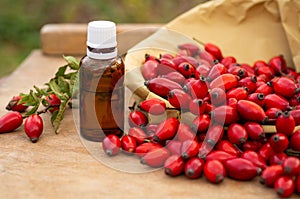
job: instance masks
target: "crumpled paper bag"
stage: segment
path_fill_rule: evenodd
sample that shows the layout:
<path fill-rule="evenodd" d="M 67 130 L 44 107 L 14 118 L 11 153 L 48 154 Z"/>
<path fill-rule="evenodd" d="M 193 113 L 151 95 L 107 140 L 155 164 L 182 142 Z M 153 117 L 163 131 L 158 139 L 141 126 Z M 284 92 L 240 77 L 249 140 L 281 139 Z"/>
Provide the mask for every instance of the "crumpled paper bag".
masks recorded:
<path fill-rule="evenodd" d="M 143 62 L 145 53 L 156 55 L 166 52 L 176 53 L 178 45 L 182 43 L 193 43 L 198 44 L 203 50 L 203 46 L 192 39 L 195 38 L 205 43 L 213 43 L 219 46 L 222 51 L 224 56 L 233 56 L 237 58 L 238 63 L 247 63 L 251 65 L 257 60 L 262 60 L 267 61 L 274 56 L 281 54 L 285 57 L 288 66 L 294 68 L 300 73 L 300 0 L 214 0 L 200 4 L 189 11 L 179 16 L 149 37 L 138 44 L 129 50 L 125 60 L 125 64 L 127 72 L 125 78 L 125 84 L 134 94 L 142 99 L 160 97 L 152 93 L 143 85 L 145 81 L 141 73 L 140 68 Z M 276 131 L 272 125 L 267 131 Z M 169 103 L 168 107 L 173 107 Z"/>
<path fill-rule="evenodd" d="M 287 61 L 288 66 L 296 68 L 300 72 L 300 0 L 216 0 L 204 3 L 197 6 L 191 10 L 180 16 L 166 25 L 167 29 L 178 31 L 191 37 L 195 37 L 205 43 L 209 42 L 217 44 L 226 55 L 234 55 L 240 63 L 248 63 L 252 65 L 256 60 L 261 59 L 267 61 L 272 57 L 279 54 L 283 54 Z"/>

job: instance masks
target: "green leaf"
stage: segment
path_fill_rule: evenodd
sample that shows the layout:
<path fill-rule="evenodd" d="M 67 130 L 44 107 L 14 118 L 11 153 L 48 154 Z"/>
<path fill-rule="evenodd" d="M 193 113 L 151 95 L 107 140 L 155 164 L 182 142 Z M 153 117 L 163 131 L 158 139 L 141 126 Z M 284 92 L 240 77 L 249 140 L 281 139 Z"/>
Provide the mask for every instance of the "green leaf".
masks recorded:
<path fill-rule="evenodd" d="M 70 94 L 69 83 L 63 78 L 65 77 L 59 76 L 57 82 L 58 80 L 58 86 L 59 86 L 62 93 L 65 93 L 69 95 L 67 96 L 71 96 Z"/>
<path fill-rule="evenodd" d="M 48 94 L 45 89 L 41 89 L 34 85 L 34 87 L 37 92 L 39 97 L 43 96 L 47 96 Z"/>
<path fill-rule="evenodd" d="M 51 118 L 51 124 L 53 124 L 57 116 L 59 111 L 58 110 L 54 112 L 53 111 Z"/>
<path fill-rule="evenodd" d="M 63 57 L 67 62 L 69 67 L 74 70 L 79 70 L 79 59 L 78 61 L 75 57 L 71 56 L 63 56 Z"/>
<path fill-rule="evenodd" d="M 75 74 L 79 72 L 77 70 L 76 72 L 72 72 L 64 75 L 62 76 L 66 79 L 69 79 Z"/>
<path fill-rule="evenodd" d="M 28 112 L 27 111 L 25 115 L 28 116 L 33 114 L 37 112 L 38 109 L 40 104 L 38 104 L 34 105 Z"/>
<path fill-rule="evenodd" d="M 64 75 L 68 65 L 63 65 L 65 66 L 61 66 L 58 70 L 55 75 L 55 78 L 59 78 L 57 77 L 62 76 Z"/>
<path fill-rule="evenodd" d="M 78 72 L 75 73 L 73 73 L 70 79 L 70 91 L 72 94 L 72 96 L 75 92 L 76 94 L 79 89 Z"/>
<path fill-rule="evenodd" d="M 62 93 L 60 88 L 56 82 L 55 83 L 55 79 L 51 79 L 49 83 L 49 86 L 50 88 L 61 101 L 65 101 L 68 100 L 68 96 L 67 96 L 63 93 Z"/>
<path fill-rule="evenodd" d="M 68 103 L 69 103 L 70 99 L 66 101 L 63 101 L 59 107 L 59 110 L 53 113 L 55 113 L 54 117 L 53 114 L 51 120 L 51 121 L 55 131 L 56 134 L 57 132 L 62 120 L 63 120 L 64 114 L 65 111 Z"/>

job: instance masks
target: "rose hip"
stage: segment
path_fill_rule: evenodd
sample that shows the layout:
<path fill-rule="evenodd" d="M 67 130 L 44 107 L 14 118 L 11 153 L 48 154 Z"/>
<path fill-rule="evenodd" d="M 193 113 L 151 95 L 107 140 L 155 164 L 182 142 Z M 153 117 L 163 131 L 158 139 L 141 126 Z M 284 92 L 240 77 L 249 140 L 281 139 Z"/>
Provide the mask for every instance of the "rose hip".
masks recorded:
<path fill-rule="evenodd" d="M 273 150 L 278 153 L 285 151 L 288 147 L 289 143 L 288 137 L 284 134 L 280 133 L 275 133 L 277 134 L 272 135 L 269 142 L 270 142 L 270 144 Z"/>
<path fill-rule="evenodd" d="M 269 95 L 265 95 L 265 105 L 264 103 L 265 109 L 276 108 L 280 109 L 280 110 L 284 111 L 290 108 L 288 100 L 283 97 L 276 94 L 267 94 Z"/>
<path fill-rule="evenodd" d="M 129 112 L 129 116 L 128 121 L 130 126 L 133 127 L 139 127 L 146 126 L 148 123 L 148 119 L 146 115 L 143 112 L 136 110 Z"/>
<path fill-rule="evenodd" d="M 300 130 L 297 130 L 297 132 L 296 130 L 290 138 L 290 146 L 293 150 L 298 151 L 300 151 L 300 143 L 299 145 L 300 141 Z"/>
<path fill-rule="evenodd" d="M 201 177 L 201 176 L 203 172 L 205 162 L 204 160 L 197 157 L 193 157 L 188 160 L 187 161 L 184 166 L 184 170 L 185 176 L 189 177 L 187 178 L 195 179 Z"/>
<path fill-rule="evenodd" d="M 141 70 L 142 68 L 142 74 L 145 79 L 148 80 L 155 78 L 157 75 L 157 70 L 158 62 L 155 60 L 149 60 L 147 61 L 143 64 Z"/>
<path fill-rule="evenodd" d="M 190 56 L 194 56 L 198 54 L 199 54 L 200 50 L 198 46 L 194 44 L 188 43 L 182 43 L 184 44 L 180 44 L 178 47 L 179 49 L 188 51 L 190 55 Z"/>
<path fill-rule="evenodd" d="M 282 152 L 278 153 L 276 153 L 271 155 L 269 158 L 269 165 L 282 165 L 283 161 L 288 157 L 286 153 Z"/>
<path fill-rule="evenodd" d="M 43 122 L 42 118 L 38 115 L 37 114 L 33 114 L 29 116 L 28 117 L 25 121 L 24 126 L 24 130 L 28 137 L 30 138 L 31 142 L 36 143 L 38 140 L 43 131 Z"/>
<path fill-rule="evenodd" d="M 152 98 L 143 101 L 139 104 L 139 108 L 140 108 L 145 111 L 151 114 L 155 115 L 159 115 L 165 113 L 166 109 L 166 105 L 165 102 L 157 98 Z"/>
<path fill-rule="evenodd" d="M 24 103 L 19 103 L 22 98 L 22 96 L 13 96 L 13 98 L 11 99 L 6 107 L 7 110 L 10 110 L 19 112 L 23 112 L 29 107 L 24 105 L 26 104 Z"/>
<path fill-rule="evenodd" d="M 213 146 L 219 142 L 223 137 L 224 133 L 224 130 L 223 125 L 213 124 L 215 125 L 210 126 L 206 134 L 204 142 L 210 145 Z"/>
<path fill-rule="evenodd" d="M 206 97 L 208 93 L 208 86 L 204 77 L 200 77 L 200 79 L 189 83 L 184 86 L 184 90 L 191 95 L 193 99 L 196 98 L 202 99 Z"/>
<path fill-rule="evenodd" d="M 240 153 L 239 149 L 235 146 L 229 141 L 225 140 L 222 140 L 218 143 L 217 143 L 216 147 L 215 145 L 216 150 L 220 150 L 228 153 L 233 155 L 237 157 L 238 155 L 239 157 Z"/>
<path fill-rule="evenodd" d="M 196 71 L 195 67 L 191 64 L 187 62 L 184 62 L 182 63 L 178 66 L 177 71 L 182 74 L 185 78 L 196 77 L 197 79 L 196 73 Z"/>
<path fill-rule="evenodd" d="M 194 140 L 187 140 L 183 142 L 181 146 L 181 154 L 182 158 L 186 160 L 186 159 L 190 159 L 189 158 L 197 156 L 200 147 L 198 142 Z"/>
<path fill-rule="evenodd" d="M 157 74 L 159 75 L 163 75 L 177 70 L 177 66 L 175 64 L 171 59 L 167 58 L 160 58 L 159 61 L 157 68 Z"/>
<path fill-rule="evenodd" d="M 150 151 L 143 156 L 140 161 L 143 164 L 145 164 L 151 167 L 159 167 L 163 166 L 166 160 L 170 155 L 170 153 L 166 148 L 162 147 L 162 148 L 155 149 Z"/>
<path fill-rule="evenodd" d="M 275 181 L 274 185 L 274 189 L 280 197 L 287 197 L 291 196 L 294 192 L 295 188 L 295 183 L 292 177 L 285 176 L 281 176 Z"/>
<path fill-rule="evenodd" d="M 206 109 L 206 105 L 208 104 L 201 99 L 193 99 L 195 100 L 191 100 L 189 104 L 189 111 L 194 114 L 197 115 L 202 115 Z"/>
<path fill-rule="evenodd" d="M 297 175 L 295 179 L 295 188 L 297 193 L 300 194 L 300 175 Z"/>
<path fill-rule="evenodd" d="M 244 143 L 245 143 L 248 138 L 248 135 L 246 130 L 245 127 L 240 124 L 236 123 L 233 123 L 228 127 L 227 134 L 229 141 L 233 143 L 234 144 L 240 145 Z"/>
<path fill-rule="evenodd" d="M 251 161 L 254 165 L 262 169 L 262 170 L 266 169 L 267 165 L 266 162 L 257 152 L 253 151 L 246 151 L 242 153 L 240 157 L 247 160 Z"/>
<path fill-rule="evenodd" d="M 238 77 L 234 75 L 230 74 L 223 74 L 211 81 L 210 86 L 211 89 L 216 88 L 221 88 L 227 91 L 233 88 L 237 87 L 238 83 Z"/>
<path fill-rule="evenodd" d="M 237 110 L 240 116 L 246 120 L 247 121 L 251 121 L 255 122 L 264 123 L 267 119 L 267 118 L 263 109 L 257 104 L 251 101 L 245 100 L 239 100 L 237 104 Z"/>
<path fill-rule="evenodd" d="M 290 111 L 290 115 L 294 118 L 295 124 L 296 126 L 300 125 L 300 109 L 295 109 Z"/>
<path fill-rule="evenodd" d="M 217 107 L 212 111 L 211 112 L 211 118 L 213 121 L 218 123 L 221 124 L 228 125 L 237 122 L 239 118 L 237 111 L 238 110 L 230 106 L 224 105 L 222 106 Z"/>
<path fill-rule="evenodd" d="M 294 82 L 294 81 L 289 78 L 285 77 L 280 77 L 280 78 L 273 82 L 273 84 L 274 92 L 278 95 L 280 95 L 287 98 L 291 98 L 294 94 L 299 92 L 299 90 Z"/>
<path fill-rule="evenodd" d="M 171 90 L 176 89 L 182 89 L 181 85 L 176 82 L 170 80 L 166 78 L 159 77 L 155 77 L 157 78 L 154 78 L 145 82 L 145 86 L 152 92 L 162 97 L 167 97 L 167 96 Z"/>
<path fill-rule="evenodd" d="M 266 96 L 270 94 L 273 94 L 274 93 L 272 84 L 270 82 L 264 83 L 264 82 L 259 85 L 257 87 L 255 91 L 255 93 L 261 93 L 265 95 L 263 96 Z M 258 82 L 256 83 L 258 84 Z"/>
<path fill-rule="evenodd" d="M 252 76 L 250 77 L 246 77 L 242 79 L 238 82 L 238 86 L 241 87 L 247 87 L 248 89 L 248 90 L 249 93 L 253 93 L 256 89 L 257 88 L 256 85 L 257 80 L 256 76 Z"/>
<path fill-rule="evenodd" d="M 0 118 L 0 133 L 5 133 L 13 131 L 22 125 L 23 121 L 23 117 L 22 116 L 19 112 L 15 111 L 12 111 L 7 113 Z"/>
<path fill-rule="evenodd" d="M 265 112 L 267 117 L 269 118 L 267 119 L 276 119 L 281 113 L 282 115 L 282 111 L 280 109 L 276 108 L 271 108 L 269 109 Z"/>
<path fill-rule="evenodd" d="M 131 127 L 128 132 L 128 135 L 132 136 L 136 141 L 138 145 L 142 144 L 145 140 L 147 136 L 143 129 L 142 129 L 139 127 Z"/>
<path fill-rule="evenodd" d="M 284 55 L 280 55 L 272 57 L 269 61 L 269 65 L 274 71 L 277 75 L 281 75 L 282 73 L 286 73 L 287 71 L 287 67 L 286 62 L 283 56 Z"/>
<path fill-rule="evenodd" d="M 201 115 L 195 118 L 192 123 L 191 129 L 196 132 L 200 132 L 199 133 L 207 131 L 207 130 L 209 127 L 211 120 L 209 115 L 205 114 Z"/>
<path fill-rule="evenodd" d="M 268 167 L 262 172 L 262 173 L 260 177 L 260 183 L 265 185 L 269 187 L 273 187 L 275 182 L 279 177 L 283 175 L 283 169 L 281 165 L 273 165 Z"/>
<path fill-rule="evenodd" d="M 218 160 L 222 163 L 223 163 L 228 160 L 231 159 L 235 158 L 238 156 L 225 152 L 226 151 L 216 150 L 214 151 L 213 151 L 206 156 L 205 160 L 207 161 L 214 160 Z"/>
<path fill-rule="evenodd" d="M 185 81 L 185 77 L 180 73 L 176 71 L 174 71 L 167 74 L 163 75 L 162 76 L 162 77 L 168 79 L 177 83 L 181 85 L 183 85 Z"/>
<path fill-rule="evenodd" d="M 265 143 L 259 150 L 258 152 L 260 156 L 264 158 L 265 161 L 268 161 L 271 156 L 276 153 L 271 146 L 270 143 Z"/>
<path fill-rule="evenodd" d="M 264 130 L 261 124 L 254 122 L 247 122 L 243 124 L 245 125 L 244 126 L 247 132 L 247 133 L 251 140 L 260 140 L 266 137 L 266 133 L 265 135 Z"/>
<path fill-rule="evenodd" d="M 204 167 L 204 174 L 206 178 L 209 182 L 217 184 L 222 182 L 224 179 L 226 175 L 226 171 L 223 165 L 220 161 L 216 160 L 209 160 L 211 161 L 206 161 Z"/>
<path fill-rule="evenodd" d="M 248 72 L 244 69 L 239 66 L 235 66 L 237 67 L 232 67 L 233 70 L 229 70 L 231 69 L 227 70 L 231 72 L 230 73 L 237 76 L 242 79 L 243 78 L 247 77 L 248 76 Z"/>
<path fill-rule="evenodd" d="M 170 91 L 168 95 L 168 100 L 170 104 L 176 108 L 180 109 L 185 110 L 189 109 L 189 105 L 192 100 L 189 94 L 188 94 L 184 91 L 180 89 L 174 89 Z"/>
<path fill-rule="evenodd" d="M 227 99 L 229 98 L 233 98 L 237 99 L 237 101 L 241 100 L 245 100 L 248 96 L 248 88 L 246 87 L 235 87 L 237 88 L 233 88 L 227 91 L 226 95 Z"/>
<path fill-rule="evenodd" d="M 121 146 L 123 151 L 129 154 L 134 153 L 135 150 L 137 146 L 137 142 L 136 142 L 135 138 L 129 135 L 124 135 L 121 139 Z"/>
<path fill-rule="evenodd" d="M 220 88 L 213 88 L 210 92 L 210 98 L 211 104 L 215 105 L 216 106 L 225 105 L 226 101 L 226 94 L 224 90 Z"/>
<path fill-rule="evenodd" d="M 210 70 L 206 78 L 208 78 L 206 79 L 210 82 L 216 78 L 217 77 L 223 74 L 227 73 L 227 68 L 222 64 L 217 61 Z"/>
<path fill-rule="evenodd" d="M 253 93 L 249 95 L 248 94 L 247 100 L 250 101 L 251 101 L 259 105 L 259 106 L 263 107 L 265 102 L 264 98 L 265 98 L 263 93 Z"/>
<path fill-rule="evenodd" d="M 178 127 L 176 137 L 178 141 L 183 142 L 187 140 L 193 140 L 197 138 L 196 135 L 196 133 L 192 131 L 192 130 L 189 125 L 188 125 L 184 123 L 180 123 Z"/>
<path fill-rule="evenodd" d="M 231 56 L 228 56 L 224 57 L 221 61 L 221 62 L 224 66 L 228 68 L 229 66 L 236 63 L 238 61 L 234 58 L 236 57 Z"/>
<path fill-rule="evenodd" d="M 182 142 L 175 140 L 169 140 L 166 145 L 166 147 L 170 152 L 173 155 L 181 155 L 181 150 Z"/>
<path fill-rule="evenodd" d="M 61 104 L 61 100 L 55 95 L 57 94 L 52 93 L 54 94 L 51 94 L 47 96 L 46 97 L 45 99 L 48 103 L 50 107 L 51 105 L 51 108 L 47 109 L 52 113 L 53 113 L 58 110 L 59 110 L 59 105 Z"/>
<path fill-rule="evenodd" d="M 223 59 L 223 56 L 221 51 L 219 47 L 214 44 L 210 43 L 206 43 L 204 47 L 205 51 L 213 55 L 216 59 L 221 60 Z"/>
<path fill-rule="evenodd" d="M 179 122 L 177 118 L 169 118 L 164 121 L 163 121 L 158 125 L 157 129 L 153 138 L 156 142 L 167 140 L 173 138 L 176 134 L 179 124 Z"/>
<path fill-rule="evenodd" d="M 147 153 L 155 149 L 162 148 L 162 146 L 156 143 L 148 142 L 144 143 L 143 143 L 137 146 L 135 150 L 135 155 L 136 155 L 140 157 L 142 157 Z"/>
<path fill-rule="evenodd" d="M 285 159 L 282 164 L 283 169 L 284 173 L 284 174 L 292 176 L 300 174 L 300 160 L 296 157 L 289 157 Z"/>
<path fill-rule="evenodd" d="M 120 150 L 121 146 L 120 138 L 117 135 L 111 134 L 109 135 L 108 135 L 103 139 L 102 144 L 103 149 L 106 155 L 107 154 L 109 156 L 113 156 L 118 154 Z"/>
<path fill-rule="evenodd" d="M 167 175 L 172 176 L 176 176 L 180 175 L 183 171 L 184 167 L 184 162 L 183 158 L 179 155 L 170 155 L 166 160 L 164 164 L 164 170 Z"/>
<path fill-rule="evenodd" d="M 295 122 L 293 116 L 290 115 L 290 112 L 285 111 L 280 115 L 278 117 L 276 121 L 276 131 L 285 134 L 286 136 L 290 136 L 293 132 L 295 127 Z"/>
<path fill-rule="evenodd" d="M 254 165 L 251 161 L 241 158 L 236 158 L 234 159 L 230 159 L 226 161 L 224 165 L 226 169 L 226 174 L 227 172 L 228 176 L 234 179 L 244 181 L 252 180 L 254 178 L 260 173 L 261 169 Z"/>
<path fill-rule="evenodd" d="M 244 152 L 245 151 L 249 150 L 258 152 L 260 148 L 261 148 L 263 144 L 261 142 L 257 141 L 248 140 L 243 144 L 242 148 Z"/>

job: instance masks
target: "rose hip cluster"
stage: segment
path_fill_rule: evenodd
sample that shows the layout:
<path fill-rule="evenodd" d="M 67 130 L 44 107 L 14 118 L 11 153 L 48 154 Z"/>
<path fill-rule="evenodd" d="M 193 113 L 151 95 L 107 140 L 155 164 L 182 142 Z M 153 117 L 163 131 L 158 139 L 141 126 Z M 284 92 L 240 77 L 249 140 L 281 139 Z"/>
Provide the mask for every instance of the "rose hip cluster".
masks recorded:
<path fill-rule="evenodd" d="M 19 103 L 22 98 L 21 96 L 15 96 L 11 99 L 6 108 L 6 109 L 11 111 L 7 113 L 0 118 L 0 133 L 8 133 L 13 131 L 20 127 L 23 123 L 23 119 L 26 118 L 25 122 L 24 123 L 24 130 L 26 134 L 33 143 L 36 143 L 41 135 L 43 131 L 43 121 L 40 115 L 38 114 L 44 113 L 48 111 L 51 113 L 53 113 L 58 110 L 59 106 L 61 102 L 59 98 L 54 94 L 47 95 L 44 99 L 48 105 L 49 106 L 45 109 L 41 111 L 34 114 L 30 114 L 29 116 L 24 116 L 20 113 L 25 112 L 28 107 L 27 105 L 23 103 Z"/>
<path fill-rule="evenodd" d="M 300 130 L 295 132 L 295 126 L 300 125 L 300 113 L 299 74 L 287 66 L 283 56 L 276 56 L 270 59 L 268 63 L 261 60 L 256 61 L 253 66 L 243 63 L 238 63 L 234 57 L 230 56 L 224 57 L 220 49 L 212 44 L 206 44 L 204 50 L 200 50 L 195 44 L 181 44 L 177 55 L 163 54 L 158 57 L 146 54 L 141 71 L 148 89 L 166 100 L 176 109 L 180 112 L 182 118 L 184 113 L 189 112 L 195 116 L 191 124 L 186 124 L 174 117 L 167 118 L 157 124 L 149 122 L 147 116 L 164 114 L 168 109 L 164 100 L 155 98 L 145 100 L 138 105 L 138 109 L 131 111 L 128 118 L 130 129 L 122 138 L 109 134 L 104 140 L 102 145 L 105 153 L 112 156 L 118 154 L 120 149 L 128 154 L 134 154 L 141 158 L 141 163 L 154 167 L 163 167 L 166 174 L 172 176 L 183 175 L 192 179 L 201 177 L 203 173 L 207 180 L 213 183 L 220 183 L 227 176 L 233 179 L 242 181 L 251 180 L 257 176 L 261 175 L 261 183 L 274 188 L 279 196 L 286 197 L 296 192 L 300 193 L 300 162 L 298 157 L 290 157 L 285 150 L 300 151 Z M 276 132 L 266 133 L 263 128 L 264 124 L 276 126 Z"/>

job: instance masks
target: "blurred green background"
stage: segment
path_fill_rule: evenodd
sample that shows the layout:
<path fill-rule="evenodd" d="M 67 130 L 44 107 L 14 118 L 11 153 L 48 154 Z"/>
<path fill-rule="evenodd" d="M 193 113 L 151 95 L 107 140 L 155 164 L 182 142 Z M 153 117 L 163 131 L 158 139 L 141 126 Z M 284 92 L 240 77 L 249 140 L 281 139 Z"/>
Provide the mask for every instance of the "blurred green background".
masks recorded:
<path fill-rule="evenodd" d="M 166 23 L 182 13 L 190 9 L 196 5 L 206 0 L 13 0 L 0 0 L 0 55 L 1 59 L 0 68 L 0 77 L 7 75 L 13 71 L 24 59 L 29 54 L 31 50 L 40 47 L 40 42 L 39 31 L 44 24 L 51 23 L 87 23 L 93 20 L 111 20 L 117 23 Z"/>

